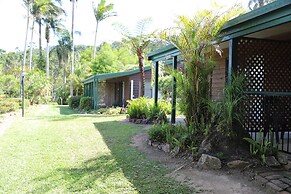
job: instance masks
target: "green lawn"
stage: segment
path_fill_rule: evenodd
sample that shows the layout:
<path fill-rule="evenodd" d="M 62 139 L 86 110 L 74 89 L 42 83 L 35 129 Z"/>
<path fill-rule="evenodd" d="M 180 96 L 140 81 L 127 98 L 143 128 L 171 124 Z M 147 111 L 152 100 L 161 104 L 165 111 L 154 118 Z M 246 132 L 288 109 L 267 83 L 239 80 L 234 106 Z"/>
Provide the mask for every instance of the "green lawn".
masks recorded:
<path fill-rule="evenodd" d="M 165 176 L 169 171 L 157 163 L 150 160 L 143 154 L 130 145 L 130 140 L 133 135 L 144 129 L 134 125 L 122 124 L 116 121 L 124 118 L 124 116 L 113 116 L 85 115 L 75 114 L 72 110 L 65 106 L 41 106 L 26 114 L 25 119 L 21 118 L 16 120 L 0 139 L 0 193 L 176 193 L 194 193 L 186 187 Z"/>

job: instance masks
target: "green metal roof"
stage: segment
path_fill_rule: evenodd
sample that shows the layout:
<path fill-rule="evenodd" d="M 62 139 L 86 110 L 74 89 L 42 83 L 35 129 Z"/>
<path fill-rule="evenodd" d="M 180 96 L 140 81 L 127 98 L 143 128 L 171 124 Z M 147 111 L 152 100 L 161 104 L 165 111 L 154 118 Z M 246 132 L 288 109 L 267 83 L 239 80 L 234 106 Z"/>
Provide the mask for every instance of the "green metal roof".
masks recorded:
<path fill-rule="evenodd" d="M 148 60 L 155 61 L 166 60 L 164 59 L 168 56 L 176 56 L 180 55 L 180 51 L 174 46 L 171 44 L 170 44 L 166 46 L 154 51 L 149 54 L 148 55 Z"/>
<path fill-rule="evenodd" d="M 291 0 L 278 0 L 274 2 L 247 13 L 239 16 L 233 19 L 228 21 L 223 28 L 221 32 L 222 41 L 226 41 L 233 38 L 245 36 L 249 34 L 264 30 L 270 28 L 286 23 L 291 22 Z"/>
<path fill-rule="evenodd" d="M 139 73 L 140 71 L 139 69 L 135 69 L 130 71 L 124 72 L 111 73 L 101 74 L 97 74 L 89 77 L 82 81 L 85 84 L 89 83 L 94 81 L 94 79 L 98 79 L 98 81 L 103 81 L 109 79 L 117 78 L 131 75 Z M 151 68 L 151 66 L 145 66 L 144 69 L 146 71 L 150 70 Z"/>
<path fill-rule="evenodd" d="M 222 29 L 221 31 L 220 42 L 228 41 L 233 38 L 246 36 L 246 35 L 260 31 L 290 22 L 291 22 L 291 0 L 278 0 L 274 2 L 247 13 L 239 16 L 233 19 L 228 21 Z M 164 47 L 160 49 L 154 51 L 148 55 L 148 59 L 153 61 L 157 61 L 164 60 L 166 56 L 173 55 L 171 56 L 176 56 L 180 54 L 179 50 L 174 46 L 170 44 L 170 45 Z"/>

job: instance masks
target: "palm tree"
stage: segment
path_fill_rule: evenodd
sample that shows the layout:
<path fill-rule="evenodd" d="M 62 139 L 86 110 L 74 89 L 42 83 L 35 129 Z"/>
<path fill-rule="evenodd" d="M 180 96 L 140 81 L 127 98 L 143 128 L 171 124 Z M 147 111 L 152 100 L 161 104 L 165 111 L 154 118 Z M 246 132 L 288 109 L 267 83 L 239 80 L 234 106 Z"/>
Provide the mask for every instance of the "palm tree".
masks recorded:
<path fill-rule="evenodd" d="M 209 77 L 213 69 L 212 54 L 210 52 L 213 46 L 213 41 L 217 41 L 221 29 L 227 20 L 242 13 L 241 8 L 236 6 L 222 13 L 218 11 L 210 10 L 205 10 L 196 12 L 194 17 L 190 18 L 183 16 L 179 16 L 179 20 L 177 22 L 177 27 L 167 29 L 162 31 L 160 35 L 162 39 L 166 40 L 177 48 L 181 52 L 181 56 L 183 59 L 183 70 L 175 73 L 176 80 L 177 78 L 180 100 L 183 104 L 183 112 L 185 113 L 187 125 L 191 125 L 196 126 L 196 124 L 204 122 L 207 117 L 206 103 L 210 96 L 209 91 L 210 86 Z M 221 51 L 216 44 L 213 48 L 221 55 Z M 221 10 L 221 7 L 218 7 L 214 10 Z"/>
<path fill-rule="evenodd" d="M 114 16 L 116 16 L 116 12 L 110 12 L 113 10 L 113 6 L 114 6 L 112 3 L 107 5 L 104 4 L 106 4 L 106 0 L 101 0 L 101 1 L 96 8 L 93 3 L 93 11 L 95 16 L 96 22 L 95 38 L 94 43 L 94 48 L 93 59 L 95 59 L 96 53 L 96 45 L 97 35 L 98 27 L 99 23 L 107 18 Z"/>
<path fill-rule="evenodd" d="M 60 65 L 63 69 L 63 90 L 66 86 L 66 79 L 67 75 L 66 71 L 66 67 L 69 60 L 69 56 L 72 48 L 72 42 L 69 31 L 65 30 L 61 32 L 59 36 L 58 45 L 52 50 L 56 52 L 59 63 L 59 67 Z"/>
<path fill-rule="evenodd" d="M 72 3 L 72 25 L 71 34 L 72 46 L 71 44 L 72 48 L 71 63 L 71 69 L 70 67 L 71 73 L 71 77 L 75 76 L 74 75 L 74 58 L 75 60 L 74 55 L 75 55 L 74 50 L 74 20 L 75 14 L 74 16 L 75 12 L 75 2 L 77 2 L 77 0 L 70 0 Z M 73 79 L 70 79 L 70 96 L 73 96 Z"/>
<path fill-rule="evenodd" d="M 24 53 L 22 65 L 22 73 L 24 72 L 24 68 L 26 61 L 26 55 L 27 43 L 27 39 L 29 27 L 30 13 L 31 1 L 29 0 L 23 0 L 25 6 L 27 11 L 27 19 L 26 17 L 27 21 L 26 28 L 25 43 L 24 48 Z"/>
<path fill-rule="evenodd" d="M 54 32 L 60 32 L 65 27 L 61 24 L 61 20 L 57 18 L 62 14 L 66 12 L 62 9 L 58 7 L 54 7 L 54 9 L 48 10 L 47 14 L 46 12 L 46 18 L 45 16 L 44 20 L 46 24 L 45 33 L 45 38 L 47 42 L 46 59 L 46 74 L 48 78 L 49 76 L 49 48 L 50 36 L 50 32 L 51 28 Z"/>
<path fill-rule="evenodd" d="M 31 0 L 32 3 L 31 14 L 33 17 L 32 30 L 31 34 L 30 51 L 30 71 L 32 67 L 31 62 L 32 64 L 32 46 L 33 40 L 34 26 L 35 22 L 37 22 L 39 26 L 39 66 L 42 62 L 42 43 L 41 45 L 42 39 L 42 32 L 41 28 L 42 26 L 42 22 L 45 18 L 44 17 L 48 15 L 56 15 L 60 14 L 63 10 L 55 4 L 54 3 L 52 0 Z M 55 0 L 55 2 L 61 3 L 61 1 L 59 0 Z"/>
<path fill-rule="evenodd" d="M 141 20 L 137 23 L 136 30 L 135 34 L 131 34 L 128 29 L 124 26 L 120 24 L 117 24 L 117 27 L 123 32 L 121 32 L 124 37 L 124 38 L 123 42 L 127 45 L 138 58 L 138 61 L 141 78 L 141 95 L 139 96 L 144 96 L 145 90 L 145 80 L 144 63 L 144 59 L 145 51 L 151 42 L 153 37 L 153 33 L 146 34 L 145 31 L 146 31 L 148 26 L 151 22 L 151 18 L 146 18 Z"/>

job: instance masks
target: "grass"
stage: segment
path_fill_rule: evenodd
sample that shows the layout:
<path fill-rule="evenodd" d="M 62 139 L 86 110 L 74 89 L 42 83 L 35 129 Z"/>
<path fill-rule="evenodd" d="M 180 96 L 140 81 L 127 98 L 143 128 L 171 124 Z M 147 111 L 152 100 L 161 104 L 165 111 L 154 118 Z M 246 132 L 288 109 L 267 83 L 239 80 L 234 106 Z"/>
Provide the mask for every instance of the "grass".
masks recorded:
<path fill-rule="evenodd" d="M 135 148 L 131 146 L 130 140 L 133 135 L 143 130 L 137 126 L 128 124 L 122 124 L 116 121 L 124 118 L 124 116 L 83 115 L 75 114 L 72 110 L 65 106 L 50 106 L 42 106 L 27 114 L 25 118 L 20 118 L 8 129 L 0 139 L 0 193 L 193 193 L 194 191 L 170 178 L 165 176 L 170 171 L 158 163 L 149 159 Z"/>

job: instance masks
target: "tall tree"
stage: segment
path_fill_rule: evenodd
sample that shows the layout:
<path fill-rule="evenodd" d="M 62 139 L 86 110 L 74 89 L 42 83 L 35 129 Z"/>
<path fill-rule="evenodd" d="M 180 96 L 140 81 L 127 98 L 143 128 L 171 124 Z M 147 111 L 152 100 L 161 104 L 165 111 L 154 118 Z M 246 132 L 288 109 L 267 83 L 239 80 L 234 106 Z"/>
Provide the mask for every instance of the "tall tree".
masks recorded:
<path fill-rule="evenodd" d="M 53 50 L 51 50 L 56 52 L 59 63 L 59 66 L 63 68 L 63 88 L 67 87 L 66 86 L 67 80 L 66 82 L 67 73 L 66 69 L 68 61 L 69 61 L 69 56 L 71 52 L 72 47 L 72 43 L 69 31 L 66 31 L 66 30 L 59 34 L 59 37 L 58 44 Z"/>
<path fill-rule="evenodd" d="M 206 107 L 207 107 L 206 103 L 210 97 L 210 86 L 209 77 L 213 69 L 212 53 L 211 51 L 214 47 L 216 51 L 221 54 L 221 50 L 215 44 L 213 48 L 213 42 L 218 39 L 219 33 L 225 22 L 243 12 L 240 7 L 236 6 L 222 13 L 220 11 L 222 7 L 217 7 L 213 10 L 205 10 L 196 12 L 193 18 L 182 16 L 180 16 L 177 22 L 177 27 L 167 29 L 161 32 L 161 37 L 176 47 L 181 52 L 181 56 L 183 59 L 183 70 L 175 73 L 178 84 L 179 95 L 181 104 L 181 108 L 185 114 L 186 120 L 188 126 L 199 126 L 195 124 L 203 123 L 207 117 L 208 113 Z"/>
<path fill-rule="evenodd" d="M 71 72 L 71 77 L 74 77 L 74 65 L 75 61 L 74 40 L 74 25 L 75 9 L 75 2 L 77 2 L 77 0 L 70 0 L 72 3 L 72 27 L 71 32 L 72 48 L 71 63 L 70 74 Z M 73 96 L 73 79 L 70 79 L 70 96 Z"/>
<path fill-rule="evenodd" d="M 116 25 L 121 32 L 124 37 L 123 41 L 132 51 L 138 58 L 138 61 L 141 79 L 141 96 L 144 96 L 145 88 L 145 80 L 144 63 L 144 59 L 145 51 L 150 44 L 152 40 L 153 36 L 153 33 L 146 33 L 147 30 L 152 21 L 151 18 L 146 18 L 139 21 L 138 22 L 136 28 L 136 32 L 133 34 L 124 26 L 121 24 L 116 24 Z"/>
<path fill-rule="evenodd" d="M 62 9 L 55 4 L 54 2 L 56 2 L 60 3 L 62 1 L 60 0 L 31 0 L 32 4 L 31 11 L 31 15 L 33 16 L 33 20 L 31 36 L 31 40 L 30 44 L 31 50 L 31 56 L 32 54 L 32 44 L 33 40 L 34 26 L 35 22 L 37 22 L 39 27 L 39 63 L 40 67 L 43 63 L 42 48 L 42 25 L 44 20 L 46 16 L 51 15 L 57 15 Z M 32 58 L 30 56 L 30 69 L 32 68 L 31 65 Z"/>
<path fill-rule="evenodd" d="M 45 38 L 47 42 L 46 59 L 46 76 L 49 77 L 49 49 L 50 37 L 50 33 L 51 29 L 55 32 L 60 32 L 65 27 L 61 24 L 61 20 L 57 18 L 62 14 L 65 13 L 64 10 L 59 7 L 54 7 L 54 9 L 48 10 L 48 11 L 45 16 L 44 20 L 46 24 L 45 33 Z"/>
<path fill-rule="evenodd" d="M 106 0 L 101 0 L 101 1 L 96 8 L 93 3 L 93 9 L 96 21 L 95 37 L 94 42 L 94 48 L 93 59 L 95 59 L 96 53 L 96 49 L 97 35 L 98 27 L 99 23 L 107 18 L 114 16 L 116 16 L 116 12 L 112 12 L 114 5 L 112 3 L 107 5 L 104 4 L 106 4 Z"/>
<path fill-rule="evenodd" d="M 25 41 L 24 48 L 24 54 L 22 64 L 22 73 L 24 72 L 24 68 L 26 61 L 26 55 L 27 51 L 26 53 L 27 45 L 27 39 L 29 28 L 30 15 L 31 1 L 29 0 L 25 0 L 23 1 L 26 8 L 27 13 L 26 20 L 27 18 L 26 29 Z M 23 81 L 22 79 L 21 83 Z"/>

